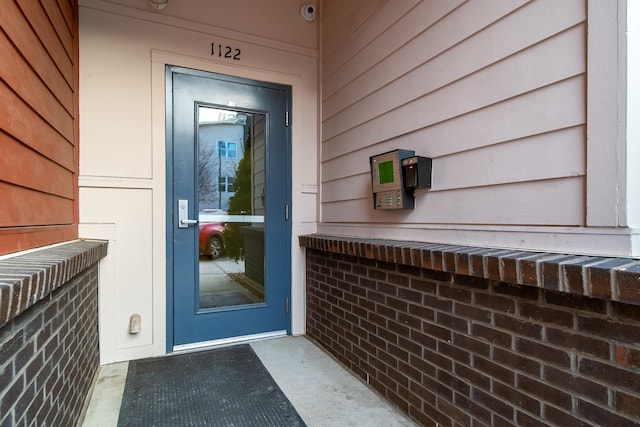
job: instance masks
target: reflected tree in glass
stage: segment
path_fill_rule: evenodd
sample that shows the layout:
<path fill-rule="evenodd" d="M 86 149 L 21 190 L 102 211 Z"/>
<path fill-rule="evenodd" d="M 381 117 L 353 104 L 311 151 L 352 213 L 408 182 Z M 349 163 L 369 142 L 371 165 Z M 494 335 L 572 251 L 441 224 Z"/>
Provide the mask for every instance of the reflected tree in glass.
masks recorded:
<path fill-rule="evenodd" d="M 245 144 L 244 155 L 240 161 L 236 170 L 234 181 L 235 193 L 229 200 L 229 204 L 228 215 L 247 215 L 251 214 L 252 206 L 252 186 L 251 177 L 252 173 L 251 136 L 249 131 Z M 244 244 L 242 235 L 240 231 L 240 227 L 246 224 L 236 222 L 227 224 L 224 234 L 226 244 L 227 254 L 236 261 L 243 256 Z"/>

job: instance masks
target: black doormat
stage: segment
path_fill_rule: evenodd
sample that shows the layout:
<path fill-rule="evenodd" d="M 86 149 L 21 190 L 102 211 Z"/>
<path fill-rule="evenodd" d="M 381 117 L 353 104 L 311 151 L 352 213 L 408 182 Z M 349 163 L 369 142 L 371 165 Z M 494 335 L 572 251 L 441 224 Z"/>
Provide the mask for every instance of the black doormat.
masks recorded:
<path fill-rule="evenodd" d="M 248 344 L 180 355 L 134 361 L 130 362 L 117 427 L 204 426 L 232 426 L 236 427 L 253 426 L 305 426 L 304 422 L 275 382 Z"/>

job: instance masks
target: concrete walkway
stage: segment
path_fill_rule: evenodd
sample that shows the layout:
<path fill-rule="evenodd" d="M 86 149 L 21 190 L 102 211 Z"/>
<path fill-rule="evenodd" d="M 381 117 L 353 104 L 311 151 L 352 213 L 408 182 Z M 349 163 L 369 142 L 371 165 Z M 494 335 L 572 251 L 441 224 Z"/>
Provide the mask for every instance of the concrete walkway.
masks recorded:
<path fill-rule="evenodd" d="M 283 337 L 273 339 L 251 342 L 251 346 L 280 387 L 309 427 L 317 427 L 377 426 L 384 427 L 417 426 L 413 422 L 380 397 L 358 378 L 345 369 L 330 356 L 305 337 Z M 128 363 L 124 362 L 101 367 L 98 380 L 94 389 L 82 427 L 117 427 L 117 420 L 125 382 Z"/>

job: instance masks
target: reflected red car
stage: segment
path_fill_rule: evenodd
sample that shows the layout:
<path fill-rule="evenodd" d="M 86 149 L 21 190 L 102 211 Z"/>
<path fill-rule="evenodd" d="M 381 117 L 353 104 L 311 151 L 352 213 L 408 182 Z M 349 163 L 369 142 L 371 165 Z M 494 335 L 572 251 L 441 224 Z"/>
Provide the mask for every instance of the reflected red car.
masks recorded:
<path fill-rule="evenodd" d="M 225 224 L 221 222 L 201 222 L 199 225 L 199 249 L 200 255 L 208 257 L 213 260 L 221 256 L 224 251 L 224 238 L 223 234 L 225 229 Z"/>

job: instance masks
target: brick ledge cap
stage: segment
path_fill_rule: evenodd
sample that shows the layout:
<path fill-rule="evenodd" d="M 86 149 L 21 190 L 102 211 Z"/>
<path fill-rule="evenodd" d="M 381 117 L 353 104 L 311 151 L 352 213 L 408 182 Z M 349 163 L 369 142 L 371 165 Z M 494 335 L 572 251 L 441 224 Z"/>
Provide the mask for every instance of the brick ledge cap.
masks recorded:
<path fill-rule="evenodd" d="M 631 304 L 640 305 L 640 261 L 628 258 L 599 257 L 546 252 L 537 252 L 513 249 L 466 246 L 421 242 L 349 237 L 316 234 L 298 236 L 300 246 L 321 251 L 434 270 L 453 274 L 484 278 L 490 280 L 527 286 L 537 287 L 560 292 Z"/>
<path fill-rule="evenodd" d="M 17 256 L 0 261 L 0 326 L 5 324 L 51 293 L 106 256 L 108 245 L 108 241 L 96 240 L 80 240 Z"/>

